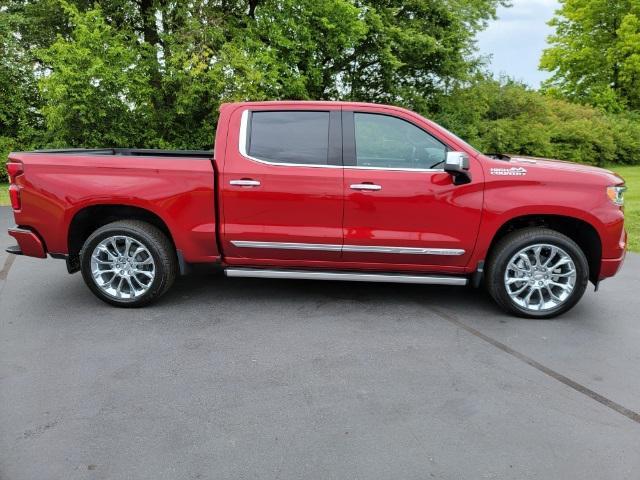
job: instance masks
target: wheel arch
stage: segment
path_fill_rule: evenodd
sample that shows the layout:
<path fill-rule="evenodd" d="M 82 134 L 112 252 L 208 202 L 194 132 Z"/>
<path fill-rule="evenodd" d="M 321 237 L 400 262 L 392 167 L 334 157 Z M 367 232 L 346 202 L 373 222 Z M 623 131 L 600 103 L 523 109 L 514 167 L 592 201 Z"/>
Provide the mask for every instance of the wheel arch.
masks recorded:
<path fill-rule="evenodd" d="M 131 205 L 121 204 L 94 204 L 83 208 L 77 211 L 73 216 L 69 224 L 67 238 L 69 258 L 72 262 L 77 259 L 80 251 L 84 243 L 91 233 L 102 226 L 115 221 L 122 220 L 137 220 L 144 221 L 159 228 L 167 237 L 173 245 L 174 249 L 177 248 L 170 230 L 166 222 L 156 213 L 146 208 Z"/>
<path fill-rule="evenodd" d="M 600 271 L 602 254 L 602 240 L 596 228 L 585 220 L 575 217 L 562 215 L 540 214 L 528 214 L 514 217 L 506 221 L 498 228 L 493 237 L 488 248 L 486 258 L 490 260 L 494 248 L 501 238 L 514 231 L 529 227 L 544 227 L 560 232 L 575 241 L 582 250 L 587 258 L 589 267 L 589 278 L 592 283 L 597 284 Z"/>

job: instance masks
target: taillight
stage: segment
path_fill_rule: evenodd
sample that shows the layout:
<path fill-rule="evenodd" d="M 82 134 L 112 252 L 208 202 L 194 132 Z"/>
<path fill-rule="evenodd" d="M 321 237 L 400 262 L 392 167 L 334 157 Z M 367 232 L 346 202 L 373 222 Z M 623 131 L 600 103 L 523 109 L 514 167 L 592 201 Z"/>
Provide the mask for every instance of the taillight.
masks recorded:
<path fill-rule="evenodd" d="M 10 183 L 9 190 L 9 194 L 12 208 L 15 210 L 20 210 L 21 206 L 20 187 L 16 183 L 16 178 L 24 173 L 23 164 L 18 162 L 10 161 L 7 165 L 7 171 L 9 178 Z"/>
<path fill-rule="evenodd" d="M 20 210 L 21 206 L 21 204 L 20 191 L 18 186 L 12 183 L 9 187 L 9 194 L 12 208 L 15 210 Z"/>
<path fill-rule="evenodd" d="M 7 170 L 9 177 L 10 183 L 15 183 L 16 179 L 16 177 L 20 175 L 24 172 L 22 163 L 13 162 L 9 162 L 8 164 L 7 162 Z"/>

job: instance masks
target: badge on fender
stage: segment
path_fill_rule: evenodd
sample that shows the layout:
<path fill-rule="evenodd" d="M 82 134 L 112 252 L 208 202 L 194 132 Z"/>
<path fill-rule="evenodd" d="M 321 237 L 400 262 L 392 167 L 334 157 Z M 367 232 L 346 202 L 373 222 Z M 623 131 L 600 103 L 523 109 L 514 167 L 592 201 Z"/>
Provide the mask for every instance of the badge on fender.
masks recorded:
<path fill-rule="evenodd" d="M 523 176 L 527 174 L 527 170 L 522 167 L 513 167 L 509 168 L 490 168 L 490 175 L 507 176 Z"/>

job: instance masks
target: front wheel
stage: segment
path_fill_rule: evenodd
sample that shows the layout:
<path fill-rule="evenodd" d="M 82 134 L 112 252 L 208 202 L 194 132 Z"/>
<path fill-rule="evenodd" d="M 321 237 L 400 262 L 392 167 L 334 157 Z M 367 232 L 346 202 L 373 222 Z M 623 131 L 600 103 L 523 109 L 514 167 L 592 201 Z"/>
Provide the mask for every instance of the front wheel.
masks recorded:
<path fill-rule="evenodd" d="M 536 227 L 516 231 L 509 234 L 498 242 L 489 261 L 486 281 L 487 289 L 495 301 L 506 311 L 526 318 L 550 318 L 561 314 L 572 308 L 584 294 L 589 279 L 589 269 L 586 256 L 577 244 L 568 237 L 554 230 Z"/>
<path fill-rule="evenodd" d="M 123 307 L 139 307 L 154 301 L 167 291 L 172 284 L 177 274 L 177 261 L 174 247 L 165 234 L 153 225 L 137 220 L 116 221 L 101 227 L 91 234 L 84 244 L 80 254 L 81 270 L 85 283 L 98 298 L 110 304 Z"/>

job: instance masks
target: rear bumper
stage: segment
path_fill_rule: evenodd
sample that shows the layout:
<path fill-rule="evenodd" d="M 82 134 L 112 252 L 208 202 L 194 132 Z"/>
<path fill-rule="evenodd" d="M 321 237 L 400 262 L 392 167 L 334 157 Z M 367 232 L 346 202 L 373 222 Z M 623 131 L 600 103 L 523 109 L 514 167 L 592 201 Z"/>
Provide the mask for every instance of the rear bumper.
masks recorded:
<path fill-rule="evenodd" d="M 9 235 L 15 238 L 18 244 L 19 252 L 14 246 L 6 250 L 10 253 L 42 258 L 46 258 L 46 249 L 41 239 L 32 231 L 24 228 L 14 227 L 8 230 Z"/>

